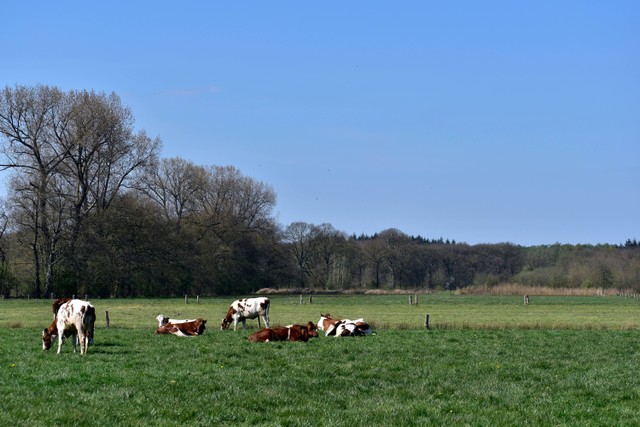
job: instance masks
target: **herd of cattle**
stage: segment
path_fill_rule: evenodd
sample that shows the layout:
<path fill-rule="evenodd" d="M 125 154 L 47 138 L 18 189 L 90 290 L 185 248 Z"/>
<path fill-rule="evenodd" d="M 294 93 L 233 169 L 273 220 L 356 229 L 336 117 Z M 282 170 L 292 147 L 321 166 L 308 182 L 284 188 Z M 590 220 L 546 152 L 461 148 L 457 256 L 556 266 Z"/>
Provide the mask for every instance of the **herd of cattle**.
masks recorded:
<path fill-rule="evenodd" d="M 309 338 L 318 337 L 318 331 L 323 331 L 325 335 L 338 337 L 367 335 L 371 333 L 371 327 L 362 319 L 335 319 L 329 314 L 321 314 L 319 321 L 315 324 L 311 321 L 303 325 L 295 324 L 282 327 L 269 327 L 269 314 L 270 302 L 267 297 L 238 299 L 232 303 L 226 315 L 222 320 L 221 329 L 228 330 L 232 322 L 235 332 L 240 321 L 246 330 L 246 319 L 257 319 L 260 329 L 260 317 L 264 321 L 265 327 L 247 337 L 253 342 L 290 341 L 301 341 L 306 342 Z M 52 304 L 54 319 L 50 326 L 44 329 L 42 334 L 43 350 L 48 350 L 52 347 L 54 338 L 58 337 L 58 346 L 57 353 L 60 353 L 63 339 L 71 336 L 73 340 L 74 352 L 77 352 L 77 342 L 80 341 L 81 354 L 86 354 L 88 345 L 93 342 L 94 327 L 96 319 L 95 309 L 89 302 L 76 299 L 60 298 Z M 179 336 L 198 336 L 204 334 L 206 320 L 202 318 L 190 319 L 178 319 L 168 318 L 160 314 L 156 319 L 159 325 L 154 334 L 173 334 Z"/>

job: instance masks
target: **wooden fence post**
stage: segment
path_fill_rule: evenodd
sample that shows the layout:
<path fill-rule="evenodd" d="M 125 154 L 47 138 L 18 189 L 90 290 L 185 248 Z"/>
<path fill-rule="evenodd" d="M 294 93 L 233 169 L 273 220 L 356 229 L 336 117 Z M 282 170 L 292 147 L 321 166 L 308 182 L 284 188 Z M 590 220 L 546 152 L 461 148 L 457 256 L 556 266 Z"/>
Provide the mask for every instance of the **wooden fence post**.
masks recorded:
<path fill-rule="evenodd" d="M 300 299 L 299 304 L 303 304 L 303 296 L 304 295 L 300 294 Z"/>
<path fill-rule="evenodd" d="M 425 316 L 425 327 L 426 329 L 430 329 L 430 315 L 427 313 Z"/>
<path fill-rule="evenodd" d="M 312 304 L 312 296 L 310 293 L 309 298 L 309 304 Z"/>
<path fill-rule="evenodd" d="M 418 305 L 418 295 L 417 293 L 414 297 L 414 301 L 415 305 Z"/>
<path fill-rule="evenodd" d="M 409 305 L 412 305 L 413 301 L 413 299 L 412 295 L 409 295 L 408 302 L 409 300 Z"/>
<path fill-rule="evenodd" d="M 106 312 L 105 310 L 105 318 L 106 324 L 106 328 L 109 328 L 110 324 L 110 321 L 108 309 Z"/>
<path fill-rule="evenodd" d="M 199 295 L 197 295 L 196 298 L 196 303 L 199 304 Z"/>
<path fill-rule="evenodd" d="M 188 294 L 185 294 L 184 296 L 185 304 L 188 304 Z"/>
<path fill-rule="evenodd" d="M 527 305 L 529 304 L 529 297 L 528 295 L 524 295 L 524 304 Z"/>

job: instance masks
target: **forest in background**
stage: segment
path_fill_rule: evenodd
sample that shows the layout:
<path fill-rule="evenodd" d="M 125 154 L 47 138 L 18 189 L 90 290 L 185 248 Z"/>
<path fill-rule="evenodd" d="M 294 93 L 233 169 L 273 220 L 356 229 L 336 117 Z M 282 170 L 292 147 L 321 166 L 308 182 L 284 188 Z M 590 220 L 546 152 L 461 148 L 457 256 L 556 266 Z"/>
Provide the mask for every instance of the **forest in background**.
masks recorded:
<path fill-rule="evenodd" d="M 234 166 L 198 165 L 181 158 L 161 158 L 162 142 L 134 129 L 134 116 L 117 95 L 84 91 L 64 91 L 50 86 L 6 87 L 0 94 L 0 167 L 10 174 L 6 198 L 0 205 L 0 295 L 7 297 L 44 297 L 73 294 L 106 297 L 249 294 L 264 288 L 304 288 L 313 290 L 394 289 L 420 290 L 459 289 L 471 286 L 494 286 L 506 283 L 555 288 L 640 289 L 640 246 L 635 239 L 615 245 L 573 245 L 559 244 L 525 247 L 509 243 L 470 245 L 447 240 L 410 236 L 397 229 L 382 230 L 372 236 L 352 236 L 327 224 L 294 223 L 278 224 L 273 215 L 277 195 L 270 185 L 246 176 Z"/>

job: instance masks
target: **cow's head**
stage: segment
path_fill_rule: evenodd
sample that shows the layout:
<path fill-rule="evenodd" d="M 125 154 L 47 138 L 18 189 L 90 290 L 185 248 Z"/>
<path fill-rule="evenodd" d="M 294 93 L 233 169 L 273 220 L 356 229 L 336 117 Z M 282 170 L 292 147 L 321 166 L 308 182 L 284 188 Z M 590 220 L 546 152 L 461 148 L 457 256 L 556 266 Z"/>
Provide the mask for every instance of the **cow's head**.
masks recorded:
<path fill-rule="evenodd" d="M 228 311 L 225 318 L 222 319 L 221 328 L 221 330 L 227 330 L 232 322 L 235 314 L 237 313 L 237 310 L 232 306 L 231 306 Z"/>
<path fill-rule="evenodd" d="M 327 314 L 320 314 L 320 318 L 317 324 L 317 329 L 322 331 L 326 331 L 327 327 L 330 325 L 333 318 L 328 312 Z"/>
<path fill-rule="evenodd" d="M 48 350 L 52 347 L 53 339 L 53 335 L 49 333 L 49 329 L 45 328 L 42 333 L 42 343 L 43 349 L 44 351 Z"/>
<path fill-rule="evenodd" d="M 199 318 L 195 320 L 196 332 L 198 335 L 202 335 L 202 334 L 206 328 L 205 325 L 207 321 L 205 319 Z"/>
<path fill-rule="evenodd" d="M 308 336 L 311 337 L 318 337 L 318 330 L 316 324 L 315 324 L 311 321 L 309 321 L 307 325 Z"/>
<path fill-rule="evenodd" d="M 159 314 L 156 318 L 156 319 L 159 323 L 159 328 L 167 323 L 168 323 L 168 318 L 166 318 L 163 314 Z"/>

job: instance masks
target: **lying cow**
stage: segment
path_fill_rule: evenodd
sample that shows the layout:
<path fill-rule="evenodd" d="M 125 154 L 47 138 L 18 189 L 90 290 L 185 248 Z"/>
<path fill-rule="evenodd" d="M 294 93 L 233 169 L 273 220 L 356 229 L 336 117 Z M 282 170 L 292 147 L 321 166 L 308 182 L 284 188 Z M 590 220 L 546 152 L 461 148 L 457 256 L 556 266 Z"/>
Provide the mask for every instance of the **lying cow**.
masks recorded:
<path fill-rule="evenodd" d="M 308 333 L 308 337 L 311 338 L 317 338 L 319 335 L 317 326 L 311 321 L 310 321 L 305 325 L 289 325 L 286 327 L 295 327 L 306 328 Z"/>
<path fill-rule="evenodd" d="M 77 352 L 77 340 L 80 340 L 80 349 L 81 355 L 86 355 L 89 343 L 93 342 L 93 338 L 96 316 L 95 309 L 89 302 L 75 299 L 60 299 L 53 303 L 53 307 L 56 314 L 54 321 L 49 328 L 45 328 L 42 334 L 43 350 L 49 350 L 52 346 L 54 337 L 58 336 L 58 347 L 57 354 L 60 354 L 63 341 L 64 338 L 73 337 L 74 352 Z M 56 306 L 58 307 L 57 313 Z"/>
<path fill-rule="evenodd" d="M 329 314 L 321 314 L 320 320 L 318 322 L 318 330 L 325 331 L 325 336 L 360 336 L 372 333 L 370 327 L 362 318 L 354 320 L 346 319 L 335 319 Z"/>
<path fill-rule="evenodd" d="M 174 323 L 172 324 L 191 322 L 197 319 L 178 319 L 168 318 L 161 314 L 156 317 L 156 319 L 159 323 L 159 327 L 161 327 L 166 324 L 169 323 Z"/>
<path fill-rule="evenodd" d="M 288 341 L 298 341 L 307 342 L 309 338 L 309 331 L 307 325 L 289 325 L 291 326 L 281 327 L 265 328 L 249 336 L 247 340 L 254 342 Z"/>
<path fill-rule="evenodd" d="M 227 330 L 232 322 L 234 331 L 236 331 L 238 322 L 241 321 L 243 325 L 243 329 L 246 329 L 246 319 L 253 319 L 258 318 L 258 327 L 260 327 L 260 317 L 264 318 L 265 328 L 269 328 L 269 319 L 268 315 L 270 306 L 270 302 L 268 298 L 264 297 L 259 297 L 257 298 L 248 298 L 234 301 L 231 305 L 224 319 L 222 319 L 221 330 Z"/>
<path fill-rule="evenodd" d="M 159 327 L 155 332 L 155 334 L 173 334 L 177 336 L 198 336 L 203 334 L 205 329 L 206 319 L 198 318 L 191 321 L 187 321 L 179 323 L 173 323 L 169 322 Z"/>

